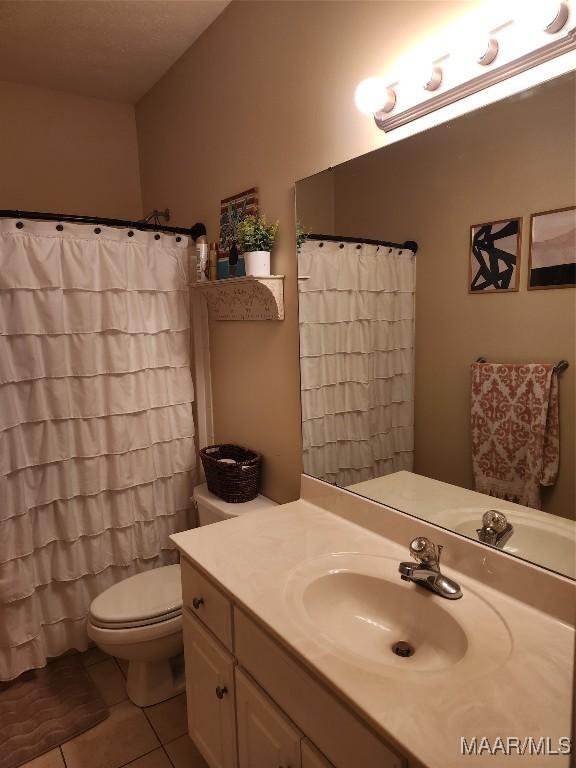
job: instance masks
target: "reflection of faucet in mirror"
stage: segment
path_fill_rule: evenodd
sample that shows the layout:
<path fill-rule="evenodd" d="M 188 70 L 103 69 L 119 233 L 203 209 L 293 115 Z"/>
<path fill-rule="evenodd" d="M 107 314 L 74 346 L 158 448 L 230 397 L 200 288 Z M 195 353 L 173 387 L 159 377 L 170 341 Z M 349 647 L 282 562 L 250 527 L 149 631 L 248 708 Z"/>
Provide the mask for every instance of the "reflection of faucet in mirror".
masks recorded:
<path fill-rule="evenodd" d="M 482 521 L 482 528 L 477 529 L 478 539 L 484 543 L 496 547 L 503 548 L 506 543 L 513 533 L 513 527 L 508 521 L 504 513 L 494 510 L 488 510 L 483 514 Z"/>
<path fill-rule="evenodd" d="M 400 563 L 399 570 L 402 580 L 411 581 L 422 586 L 439 595 L 448 599 L 458 599 L 462 597 L 461 587 L 454 581 L 442 574 L 440 570 L 440 559 L 443 546 L 434 544 L 425 537 L 416 537 L 410 544 L 410 553 L 416 562 L 409 561 Z"/>

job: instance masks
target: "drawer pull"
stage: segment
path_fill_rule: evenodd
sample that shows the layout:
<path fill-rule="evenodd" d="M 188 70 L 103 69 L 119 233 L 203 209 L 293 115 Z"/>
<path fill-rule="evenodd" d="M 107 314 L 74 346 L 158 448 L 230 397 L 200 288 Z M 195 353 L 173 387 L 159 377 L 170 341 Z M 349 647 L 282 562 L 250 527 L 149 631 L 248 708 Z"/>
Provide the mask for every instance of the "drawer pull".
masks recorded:
<path fill-rule="evenodd" d="M 217 688 L 216 686 L 216 695 L 218 699 L 222 700 L 225 694 L 229 692 L 226 686 L 222 687 L 218 686 Z"/>
<path fill-rule="evenodd" d="M 198 610 L 204 603 L 204 599 L 200 597 L 194 597 L 192 600 L 192 604 L 194 608 L 194 609 Z"/>

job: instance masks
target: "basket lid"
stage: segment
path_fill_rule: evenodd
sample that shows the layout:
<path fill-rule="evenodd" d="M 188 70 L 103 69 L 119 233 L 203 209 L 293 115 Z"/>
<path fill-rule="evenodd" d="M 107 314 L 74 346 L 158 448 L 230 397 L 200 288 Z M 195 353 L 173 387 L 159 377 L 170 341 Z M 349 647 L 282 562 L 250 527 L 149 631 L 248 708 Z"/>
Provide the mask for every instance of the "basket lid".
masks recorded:
<path fill-rule="evenodd" d="M 246 512 L 250 512 L 267 508 L 278 505 L 277 503 L 266 497 L 259 494 L 257 497 L 247 502 L 235 503 L 226 502 L 208 490 L 207 484 L 203 484 L 194 488 L 193 494 L 193 498 L 196 503 L 204 505 L 207 508 L 227 517 L 240 515 Z"/>

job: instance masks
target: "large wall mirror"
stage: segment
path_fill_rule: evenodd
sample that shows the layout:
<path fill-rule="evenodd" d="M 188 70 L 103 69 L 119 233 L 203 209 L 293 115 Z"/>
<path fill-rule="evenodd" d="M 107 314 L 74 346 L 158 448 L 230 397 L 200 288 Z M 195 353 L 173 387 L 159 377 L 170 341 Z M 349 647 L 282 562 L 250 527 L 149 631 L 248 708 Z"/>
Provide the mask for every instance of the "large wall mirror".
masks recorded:
<path fill-rule="evenodd" d="M 575 468 L 576 170 L 576 75 L 571 73 L 296 183 L 297 219 L 310 235 L 298 255 L 303 452 L 304 472 L 571 577 L 576 578 Z"/>

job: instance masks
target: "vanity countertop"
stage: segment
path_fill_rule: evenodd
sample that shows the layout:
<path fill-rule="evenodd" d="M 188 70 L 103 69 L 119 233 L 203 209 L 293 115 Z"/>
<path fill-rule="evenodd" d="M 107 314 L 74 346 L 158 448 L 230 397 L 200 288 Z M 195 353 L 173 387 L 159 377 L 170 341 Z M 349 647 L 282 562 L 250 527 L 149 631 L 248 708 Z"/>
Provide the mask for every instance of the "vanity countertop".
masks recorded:
<path fill-rule="evenodd" d="M 473 598 L 489 605 L 507 624 L 506 648 L 486 649 L 486 663 L 472 665 L 458 662 L 443 672 L 413 671 L 401 676 L 384 671 L 374 662 L 355 660 L 340 647 L 310 632 L 294 606 L 293 587 L 314 563 L 329 562 L 334 553 L 355 553 L 380 558 L 396 569 L 396 562 L 408 559 L 407 548 L 302 500 L 171 536 L 183 555 L 208 574 L 239 607 L 243 608 L 389 742 L 430 768 L 460 768 L 464 765 L 498 765 L 498 758 L 485 753 L 483 757 L 461 756 L 459 740 L 485 737 L 493 744 L 496 737 L 549 737 L 552 748 L 557 747 L 558 739 L 571 734 L 574 644 L 574 628 L 449 568 L 442 569 L 461 584 L 464 598 L 453 602 L 424 591 L 428 600 L 436 601 L 457 620 L 460 611 L 469 613 Z M 567 768 L 568 756 L 545 756 L 501 757 L 509 765 Z M 490 635 L 490 629 L 479 619 L 477 629 L 479 639 Z M 408 590 L 422 590 L 421 586 L 397 582 Z"/>

